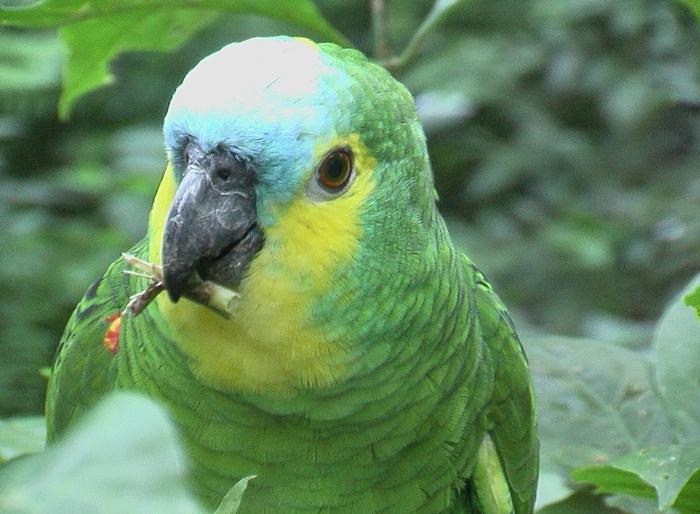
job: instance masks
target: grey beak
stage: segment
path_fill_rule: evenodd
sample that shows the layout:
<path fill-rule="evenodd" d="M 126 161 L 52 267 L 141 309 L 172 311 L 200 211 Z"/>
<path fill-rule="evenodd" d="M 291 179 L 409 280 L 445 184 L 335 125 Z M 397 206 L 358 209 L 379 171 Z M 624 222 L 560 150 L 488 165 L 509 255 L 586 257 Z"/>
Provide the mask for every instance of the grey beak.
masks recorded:
<path fill-rule="evenodd" d="M 203 279 L 212 280 L 226 286 L 234 286 L 239 283 L 247 265 L 262 246 L 262 234 L 257 226 L 256 199 L 254 176 L 237 158 L 229 153 L 204 154 L 199 150 L 190 162 L 177 190 L 168 214 L 164 232 L 162 255 L 164 285 L 172 301 L 178 301 L 196 272 Z"/>

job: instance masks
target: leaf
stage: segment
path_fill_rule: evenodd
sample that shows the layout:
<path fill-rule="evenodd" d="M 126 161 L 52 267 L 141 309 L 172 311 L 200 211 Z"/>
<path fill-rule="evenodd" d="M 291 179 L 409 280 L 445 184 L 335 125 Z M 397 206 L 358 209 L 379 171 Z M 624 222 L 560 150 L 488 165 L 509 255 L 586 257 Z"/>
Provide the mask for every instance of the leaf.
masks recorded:
<path fill-rule="evenodd" d="M 9 31 L 0 31 L 0 92 L 4 97 L 8 92 L 17 91 L 26 95 L 28 91 L 45 90 L 52 88 L 59 83 L 60 75 L 61 46 L 55 34 L 43 34 Z"/>
<path fill-rule="evenodd" d="M 617 458 L 607 465 L 582 468 L 573 471 L 572 476 L 577 480 L 596 484 L 598 492 L 620 493 L 649 498 L 657 498 L 659 510 L 665 511 L 673 507 L 681 513 L 696 513 L 700 500 L 700 440 L 684 444 L 646 449 Z"/>
<path fill-rule="evenodd" d="M 21 459 L 0 470 L 0 512 L 43 514 L 71 514 L 79 512 L 106 514 L 129 512 L 146 512 L 156 514 L 193 514 L 202 512 L 201 508 L 188 492 L 185 483 L 184 459 L 178 444 L 175 429 L 162 408 L 150 400 L 134 394 L 119 392 L 109 396 L 80 424 L 59 443 L 42 454 Z"/>
<path fill-rule="evenodd" d="M 28 453 L 36 453 L 43 450 L 46 436 L 45 421 L 43 417 L 39 416 L 30 416 L 32 417 L 15 418 L 4 420 L 0 420 L 0 463 Z"/>
<path fill-rule="evenodd" d="M 185 10 L 162 10 L 154 13 L 138 9 L 134 9 L 127 12 L 114 14 L 106 18 L 95 18 L 61 27 L 59 33 L 67 48 L 68 53 L 63 67 L 63 90 L 59 102 L 59 116 L 63 119 L 67 119 L 72 105 L 78 97 L 100 86 L 110 83 L 113 79 L 107 68 L 109 61 L 120 52 L 139 50 L 151 50 L 166 51 L 176 47 L 197 31 L 214 19 L 214 13 L 205 11 Z"/>
<path fill-rule="evenodd" d="M 1 24 L 28 27 L 53 27 L 82 21 L 93 18 L 104 18 L 134 10 L 185 9 L 215 11 L 242 14 L 251 14 L 289 22 L 312 31 L 328 39 L 342 45 L 348 45 L 347 39 L 331 26 L 311 0 L 156 0 L 43 0 L 39 0 L 32 5 L 20 7 L 0 7 L 0 20 Z"/>
<path fill-rule="evenodd" d="M 700 317 L 700 287 L 697 287 L 695 290 L 688 294 L 684 297 L 684 301 L 685 305 L 689 306 L 694 308 L 698 317 Z"/>
<path fill-rule="evenodd" d="M 242 496 L 249 482 L 257 476 L 255 475 L 251 475 L 240 480 L 227 492 L 214 514 L 235 514 L 239 508 L 242 498 Z"/>
<path fill-rule="evenodd" d="M 575 493 L 564 500 L 547 506 L 540 510 L 537 510 L 537 514 L 619 514 L 619 511 L 613 509 L 607 508 L 600 496 L 593 495 L 587 490 L 583 490 Z"/>
<path fill-rule="evenodd" d="M 547 56 L 540 49 L 525 40 L 517 42 L 498 34 L 480 35 L 466 34 L 453 37 L 445 48 L 418 62 L 407 70 L 402 79 L 413 92 L 429 91 L 434 94 L 440 92 L 444 95 L 461 95 L 470 102 L 469 109 L 474 110 L 486 103 L 495 103 L 505 95 L 512 94 L 514 83 L 539 69 Z M 464 66 L 455 67 L 454 62 L 461 62 Z M 500 66 L 494 66 L 493 62 L 498 62 Z"/>
<path fill-rule="evenodd" d="M 651 499 L 642 497 L 620 494 L 615 494 L 611 495 L 605 495 L 604 500 L 606 505 L 616 508 L 625 513 L 634 514 L 679 514 L 677 510 L 673 509 L 662 513 L 658 508 L 656 498 Z"/>
<path fill-rule="evenodd" d="M 700 324 L 693 311 L 683 304 L 682 298 L 696 288 L 700 282 L 699 274 L 670 304 L 658 323 L 654 333 L 652 359 L 656 367 L 656 379 L 659 391 L 665 401 L 673 420 L 679 442 L 700 438 Z"/>
<path fill-rule="evenodd" d="M 174 1 L 164 0 L 46 0 L 27 7 L 0 7 L 0 20 L 1 24 L 28 27 L 46 27 L 61 26 L 59 32 L 66 45 L 68 54 L 64 69 L 64 89 L 59 105 L 60 118 L 67 118 L 73 103 L 79 96 L 111 81 L 107 68 L 108 62 L 120 52 L 153 50 L 166 51 L 175 48 L 222 13 L 251 14 L 285 21 L 314 32 L 326 40 L 349 46 L 349 42 L 325 20 L 311 0 L 287 1 L 263 0 L 201 0 L 196 2 L 185 0 Z"/>
<path fill-rule="evenodd" d="M 680 0 L 680 2 L 684 4 L 694 13 L 696 17 L 700 18 L 700 1 L 696 0 Z"/>
<path fill-rule="evenodd" d="M 551 336 L 525 338 L 524 342 L 529 359 L 537 397 L 543 471 L 553 471 L 567 474 L 572 468 L 607 462 L 617 457 L 652 445 L 673 443 L 668 416 L 652 389 L 649 365 L 642 353 L 613 344 L 593 340 Z"/>

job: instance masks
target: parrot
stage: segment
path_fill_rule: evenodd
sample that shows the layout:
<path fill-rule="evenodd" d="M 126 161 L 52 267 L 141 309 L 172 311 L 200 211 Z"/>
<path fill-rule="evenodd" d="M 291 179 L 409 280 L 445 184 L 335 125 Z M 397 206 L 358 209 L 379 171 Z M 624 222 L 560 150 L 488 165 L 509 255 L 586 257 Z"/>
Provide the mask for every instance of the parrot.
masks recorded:
<path fill-rule="evenodd" d="M 203 58 L 185 77 L 172 96 L 163 123 L 164 171 L 148 216 L 146 236 L 129 253 L 162 269 L 162 289 L 137 317 L 120 314 L 131 298 L 148 286 L 149 278 L 130 273 L 124 257 L 118 259 L 89 287 L 70 318 L 57 351 L 48 385 L 46 411 L 49 444 L 60 439 L 99 399 L 115 390 L 136 391 L 161 403 L 173 421 L 184 450 L 189 486 L 206 508 L 214 509 L 238 480 L 251 476 L 238 513 L 419 513 L 532 514 L 538 478 L 539 449 L 533 387 L 526 356 L 506 308 L 476 264 L 455 248 L 440 212 L 426 140 L 411 93 L 384 68 L 357 50 L 297 37 L 275 36 L 236 41 Z M 210 282 L 236 293 L 229 317 L 187 296 L 192 279 Z"/>

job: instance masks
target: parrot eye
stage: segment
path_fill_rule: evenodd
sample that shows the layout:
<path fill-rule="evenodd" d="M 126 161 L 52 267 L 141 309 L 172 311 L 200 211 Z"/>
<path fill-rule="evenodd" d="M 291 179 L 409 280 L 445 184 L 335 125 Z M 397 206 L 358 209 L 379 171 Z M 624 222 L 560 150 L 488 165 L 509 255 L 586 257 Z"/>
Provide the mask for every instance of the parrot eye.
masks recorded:
<path fill-rule="evenodd" d="M 341 148 L 331 151 L 321 162 L 317 169 L 317 180 L 319 185 L 325 190 L 330 193 L 337 193 L 344 189 L 350 181 L 353 169 L 352 155 L 349 149 L 345 148 Z"/>

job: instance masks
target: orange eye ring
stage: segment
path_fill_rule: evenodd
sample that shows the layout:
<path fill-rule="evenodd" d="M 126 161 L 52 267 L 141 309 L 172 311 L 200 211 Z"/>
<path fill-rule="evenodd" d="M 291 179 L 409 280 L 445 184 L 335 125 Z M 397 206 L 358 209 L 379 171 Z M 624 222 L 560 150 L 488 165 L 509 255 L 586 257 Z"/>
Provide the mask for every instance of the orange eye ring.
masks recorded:
<path fill-rule="evenodd" d="M 329 192 L 337 192 L 344 188 L 348 184 L 352 174 L 353 166 L 352 155 L 348 148 L 340 148 L 334 150 L 327 155 L 320 164 L 317 170 L 318 184 Z"/>

